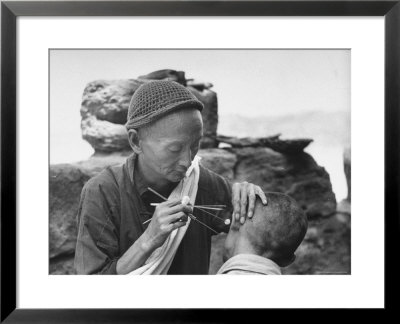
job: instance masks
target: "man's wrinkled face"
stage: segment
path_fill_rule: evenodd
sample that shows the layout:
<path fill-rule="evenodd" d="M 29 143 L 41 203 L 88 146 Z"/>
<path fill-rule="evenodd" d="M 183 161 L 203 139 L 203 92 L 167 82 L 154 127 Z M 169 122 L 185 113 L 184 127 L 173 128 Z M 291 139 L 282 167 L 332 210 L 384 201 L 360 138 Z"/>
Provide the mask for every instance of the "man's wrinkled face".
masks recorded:
<path fill-rule="evenodd" d="M 141 158 L 145 166 L 153 172 L 159 178 L 173 182 L 177 182 L 184 178 L 187 170 L 198 151 L 203 132 L 203 126 L 201 114 L 197 109 L 183 109 L 168 115 L 157 121 L 143 132 L 139 132 L 139 145 L 142 151 Z"/>

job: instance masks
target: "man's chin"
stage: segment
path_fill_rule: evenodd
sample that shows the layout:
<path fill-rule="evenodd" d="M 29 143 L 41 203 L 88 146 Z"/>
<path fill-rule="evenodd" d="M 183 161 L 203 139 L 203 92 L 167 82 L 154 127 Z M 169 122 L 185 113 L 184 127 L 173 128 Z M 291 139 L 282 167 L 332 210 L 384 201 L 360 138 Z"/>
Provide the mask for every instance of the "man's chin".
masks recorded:
<path fill-rule="evenodd" d="M 178 182 L 180 181 L 185 177 L 186 173 L 176 172 L 174 172 L 169 178 L 170 181 L 173 182 Z"/>

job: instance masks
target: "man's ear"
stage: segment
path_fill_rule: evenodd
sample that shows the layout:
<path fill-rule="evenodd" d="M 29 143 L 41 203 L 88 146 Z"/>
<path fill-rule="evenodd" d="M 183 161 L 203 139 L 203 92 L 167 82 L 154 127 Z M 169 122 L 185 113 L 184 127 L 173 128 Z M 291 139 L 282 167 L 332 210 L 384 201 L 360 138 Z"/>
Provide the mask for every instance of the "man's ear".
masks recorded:
<path fill-rule="evenodd" d="M 138 135 L 138 131 L 134 129 L 130 129 L 129 131 L 128 129 L 128 137 L 129 143 L 133 151 L 137 154 L 141 153 L 142 151 L 140 144 L 139 136 Z"/>

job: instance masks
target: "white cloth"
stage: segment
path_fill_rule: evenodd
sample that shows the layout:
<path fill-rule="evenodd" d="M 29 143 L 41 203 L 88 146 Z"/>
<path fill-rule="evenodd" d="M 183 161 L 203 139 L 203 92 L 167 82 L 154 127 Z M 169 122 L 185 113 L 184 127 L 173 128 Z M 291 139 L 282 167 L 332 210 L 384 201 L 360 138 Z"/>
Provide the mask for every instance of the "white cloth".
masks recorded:
<path fill-rule="evenodd" d="M 180 243 L 183 238 L 190 223 L 191 218 L 188 218 L 186 225 L 175 230 L 171 233 L 162 246 L 158 248 L 152 253 L 143 266 L 129 273 L 128 275 L 146 275 L 167 274 Z M 200 173 L 199 163 L 200 157 L 196 156 L 193 160 L 191 166 L 187 171 L 185 176 L 171 193 L 168 199 L 181 199 L 185 196 L 190 196 L 190 204 L 194 205 L 197 193 Z"/>
<path fill-rule="evenodd" d="M 271 260 L 267 258 L 252 254 L 238 254 L 227 260 L 222 266 L 219 270 L 217 274 L 247 275 L 255 274 L 256 275 L 281 275 L 281 269 L 276 263 Z"/>

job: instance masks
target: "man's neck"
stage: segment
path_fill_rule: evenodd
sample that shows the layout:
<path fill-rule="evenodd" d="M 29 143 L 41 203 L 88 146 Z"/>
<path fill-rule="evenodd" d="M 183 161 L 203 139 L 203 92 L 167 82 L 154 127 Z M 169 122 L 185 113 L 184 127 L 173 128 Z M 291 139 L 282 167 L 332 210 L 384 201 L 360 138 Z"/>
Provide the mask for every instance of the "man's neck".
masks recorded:
<path fill-rule="evenodd" d="M 234 256 L 240 254 L 253 254 L 258 255 L 257 251 L 256 250 L 247 240 L 242 237 L 239 237 L 236 241 L 233 251 L 232 256 Z"/>

